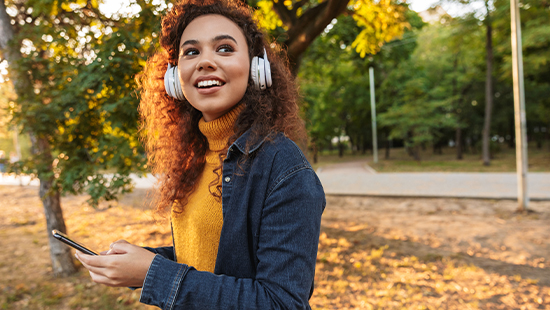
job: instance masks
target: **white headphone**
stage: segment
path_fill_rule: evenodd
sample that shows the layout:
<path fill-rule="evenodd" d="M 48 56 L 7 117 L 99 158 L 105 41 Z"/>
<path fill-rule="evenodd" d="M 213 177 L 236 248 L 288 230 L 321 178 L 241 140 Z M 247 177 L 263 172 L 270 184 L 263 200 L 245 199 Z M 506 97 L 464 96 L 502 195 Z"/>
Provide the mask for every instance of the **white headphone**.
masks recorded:
<path fill-rule="evenodd" d="M 264 49 L 264 54 L 262 59 L 257 56 L 253 57 L 251 64 L 251 77 L 254 82 L 255 87 L 260 90 L 264 90 L 268 87 L 272 87 L 272 83 L 270 63 L 267 56 L 265 48 Z"/>
<path fill-rule="evenodd" d="M 263 58 L 256 56 L 251 60 L 251 77 L 257 90 L 264 90 L 267 88 L 272 86 L 272 81 L 270 63 L 267 57 L 266 51 L 264 47 L 264 53 Z M 168 68 L 165 74 L 164 81 L 166 91 L 169 96 L 179 100 L 184 100 L 185 98 L 182 89 L 179 77 L 179 71 L 177 66 L 173 66 L 168 62 Z"/>
<path fill-rule="evenodd" d="M 168 68 L 165 74 L 164 79 L 165 88 L 168 95 L 176 99 L 181 100 L 185 99 L 184 95 L 182 91 L 181 84 L 179 78 L 179 72 L 177 66 L 173 66 L 168 62 Z"/>

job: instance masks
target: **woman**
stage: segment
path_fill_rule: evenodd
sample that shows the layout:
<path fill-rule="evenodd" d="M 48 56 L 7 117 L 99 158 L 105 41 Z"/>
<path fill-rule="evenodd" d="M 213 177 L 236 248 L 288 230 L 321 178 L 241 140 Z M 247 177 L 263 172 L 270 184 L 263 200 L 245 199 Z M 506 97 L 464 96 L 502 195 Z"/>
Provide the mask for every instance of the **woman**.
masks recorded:
<path fill-rule="evenodd" d="M 106 255 L 91 256 L 78 252 L 77 257 L 90 272 L 93 281 L 111 286 L 142 287 L 140 302 L 168 309 L 310 309 L 308 301 L 312 294 L 321 215 L 325 206 L 324 192 L 316 175 L 300 150 L 289 138 L 302 138 L 303 123 L 298 116 L 295 87 L 287 67 L 270 49 L 252 16 L 249 8 L 237 1 L 202 1 L 192 0 L 176 4 L 162 22 L 161 46 L 164 50 L 150 59 L 141 81 L 142 97 L 140 108 L 146 134 L 146 145 L 154 173 L 162 175 L 157 206 L 158 212 L 170 209 L 174 247 L 142 248 L 121 240 L 113 243 Z"/>

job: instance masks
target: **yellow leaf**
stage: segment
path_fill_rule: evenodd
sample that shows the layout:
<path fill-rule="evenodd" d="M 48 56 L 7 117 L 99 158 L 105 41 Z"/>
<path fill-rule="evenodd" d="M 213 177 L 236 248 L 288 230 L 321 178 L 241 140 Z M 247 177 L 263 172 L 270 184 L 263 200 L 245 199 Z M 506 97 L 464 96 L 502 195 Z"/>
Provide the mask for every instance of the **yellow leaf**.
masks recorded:
<path fill-rule="evenodd" d="M 254 12 L 254 17 L 258 22 L 261 28 L 267 30 L 273 30 L 279 27 L 283 27 L 283 23 L 273 9 L 273 1 L 262 0 L 257 3 L 258 9 Z M 286 27 L 285 28 L 286 31 Z"/>
<path fill-rule="evenodd" d="M 376 3 L 366 0 L 356 0 L 352 3 L 355 10 L 353 17 L 357 24 L 363 29 L 352 44 L 361 57 L 365 57 L 368 54 L 374 54 L 378 52 L 383 44 L 401 36 L 406 28 L 411 26 L 405 20 L 405 6 L 392 4 L 390 0 L 382 0 Z"/>

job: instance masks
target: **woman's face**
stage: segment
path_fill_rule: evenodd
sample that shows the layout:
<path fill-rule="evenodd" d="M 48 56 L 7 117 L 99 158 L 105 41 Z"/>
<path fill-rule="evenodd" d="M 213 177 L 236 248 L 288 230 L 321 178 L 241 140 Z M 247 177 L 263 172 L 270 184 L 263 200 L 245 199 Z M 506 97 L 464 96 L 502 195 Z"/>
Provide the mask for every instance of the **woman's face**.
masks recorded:
<path fill-rule="evenodd" d="M 211 14 L 213 15 L 205 15 L 195 18 L 185 29 L 181 37 L 178 66 L 183 93 L 192 106 L 202 112 L 204 120 L 208 122 L 220 117 L 233 108 L 243 97 L 247 88 L 250 69 L 250 60 L 248 54 L 248 46 L 242 30 L 233 22 L 224 16 Z"/>

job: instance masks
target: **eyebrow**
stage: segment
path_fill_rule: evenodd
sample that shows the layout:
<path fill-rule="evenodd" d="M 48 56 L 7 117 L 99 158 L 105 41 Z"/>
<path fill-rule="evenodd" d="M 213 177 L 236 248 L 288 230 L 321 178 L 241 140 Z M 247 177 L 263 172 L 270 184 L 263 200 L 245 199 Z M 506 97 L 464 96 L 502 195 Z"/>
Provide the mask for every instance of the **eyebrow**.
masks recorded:
<path fill-rule="evenodd" d="M 229 35 L 225 34 L 223 35 L 219 35 L 215 37 L 211 40 L 211 42 L 215 42 L 220 41 L 226 39 L 228 39 L 234 41 L 238 46 L 236 39 Z M 192 40 L 186 40 L 180 47 L 180 48 L 186 45 L 195 45 L 199 43 L 199 41 L 194 39 L 190 39 Z"/>

